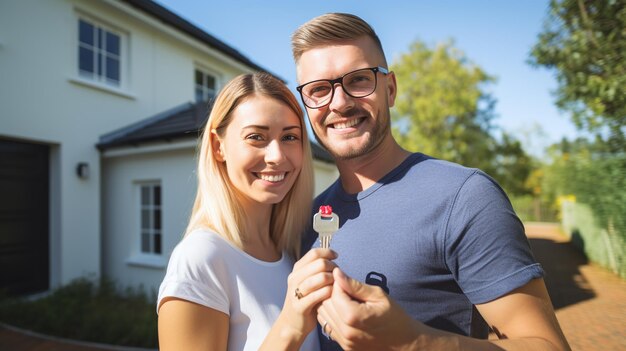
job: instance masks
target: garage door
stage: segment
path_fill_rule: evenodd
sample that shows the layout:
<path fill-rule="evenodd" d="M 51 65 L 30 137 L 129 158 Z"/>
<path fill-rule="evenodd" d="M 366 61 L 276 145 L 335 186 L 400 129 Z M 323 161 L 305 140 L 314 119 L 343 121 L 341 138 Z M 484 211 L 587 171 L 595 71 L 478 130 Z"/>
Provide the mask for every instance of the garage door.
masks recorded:
<path fill-rule="evenodd" d="M 48 170 L 49 150 L 47 146 L 0 139 L 0 289 L 12 294 L 24 294 L 45 291 L 49 286 L 49 177 Z"/>

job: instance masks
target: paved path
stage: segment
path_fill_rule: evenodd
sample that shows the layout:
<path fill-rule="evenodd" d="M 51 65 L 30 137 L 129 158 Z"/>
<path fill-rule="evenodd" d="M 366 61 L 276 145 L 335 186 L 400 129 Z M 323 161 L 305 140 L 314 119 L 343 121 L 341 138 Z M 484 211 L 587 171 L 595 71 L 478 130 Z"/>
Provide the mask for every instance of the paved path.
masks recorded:
<path fill-rule="evenodd" d="M 0 351 L 153 351 L 147 349 L 116 346 L 70 340 L 45 335 L 0 324 Z"/>
<path fill-rule="evenodd" d="M 542 263 L 547 274 L 545 279 L 560 324 L 573 350 L 587 351 L 626 350 L 626 281 L 620 278 L 606 269 L 588 262 L 583 254 L 573 247 L 562 234 L 557 225 L 534 223 L 527 223 L 526 230 L 536 259 Z"/>
<path fill-rule="evenodd" d="M 536 257 L 547 272 L 546 283 L 556 310 L 557 318 L 574 351 L 626 350 L 626 281 L 598 266 L 588 263 L 584 256 L 569 244 L 556 225 L 536 223 L 527 223 L 526 227 L 530 242 Z M 87 343 L 78 344 L 36 334 L 17 331 L 0 327 L 0 351 L 75 351 L 134 350 L 139 349 L 125 348 L 110 348 Z"/>

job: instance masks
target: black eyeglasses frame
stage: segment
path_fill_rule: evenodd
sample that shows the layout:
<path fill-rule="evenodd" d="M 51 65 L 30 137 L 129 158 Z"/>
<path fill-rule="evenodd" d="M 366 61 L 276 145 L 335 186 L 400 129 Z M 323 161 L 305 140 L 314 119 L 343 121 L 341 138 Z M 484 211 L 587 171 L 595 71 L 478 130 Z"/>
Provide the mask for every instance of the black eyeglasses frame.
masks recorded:
<path fill-rule="evenodd" d="M 335 79 L 320 79 L 311 81 L 303 84 L 296 87 L 296 89 L 300 94 L 301 99 L 304 105 L 309 108 L 314 109 L 319 109 L 329 105 L 332 101 L 334 96 L 335 88 L 336 84 L 340 84 L 344 92 L 349 96 L 353 98 L 363 98 L 373 94 L 377 87 L 377 73 L 379 72 L 385 75 L 389 74 L 389 70 L 383 67 L 379 66 L 371 67 L 358 69 L 344 74 L 342 76 Z M 355 96 L 348 92 L 345 88 L 343 84 L 343 79 L 347 76 L 363 70 L 371 70 L 374 74 L 375 79 L 374 88 L 371 92 L 365 95 L 359 96 Z M 318 82 L 327 82 L 331 84 L 331 94 L 328 102 L 322 105 L 314 107 L 309 106 L 306 102 L 302 90 L 304 86 Z"/>

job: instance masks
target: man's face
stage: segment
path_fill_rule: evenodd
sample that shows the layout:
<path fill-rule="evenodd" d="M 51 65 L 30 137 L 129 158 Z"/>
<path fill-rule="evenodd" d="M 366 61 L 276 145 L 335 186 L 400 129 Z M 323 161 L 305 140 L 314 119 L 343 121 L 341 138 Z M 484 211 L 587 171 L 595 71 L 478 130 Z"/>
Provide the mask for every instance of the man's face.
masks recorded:
<path fill-rule="evenodd" d="M 371 95 L 360 98 L 354 98 L 346 94 L 340 85 L 335 85 L 334 95 L 329 105 L 316 109 L 306 108 L 316 139 L 338 160 L 355 158 L 363 155 L 374 149 L 386 138 L 391 138 L 389 109 L 394 103 L 396 91 L 395 77 L 391 71 L 388 75 L 378 72 L 376 89 Z M 297 63 L 297 75 L 299 84 L 321 79 L 335 79 L 355 70 L 384 65 L 384 58 L 376 46 L 373 40 L 365 36 L 355 40 L 347 41 L 329 46 L 322 46 L 304 52 Z"/>

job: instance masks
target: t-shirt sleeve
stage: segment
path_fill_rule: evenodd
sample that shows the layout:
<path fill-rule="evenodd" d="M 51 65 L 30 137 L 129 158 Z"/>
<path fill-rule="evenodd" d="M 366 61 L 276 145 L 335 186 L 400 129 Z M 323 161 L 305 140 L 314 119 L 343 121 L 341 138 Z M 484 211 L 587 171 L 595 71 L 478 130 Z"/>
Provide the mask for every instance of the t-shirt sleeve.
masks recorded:
<path fill-rule="evenodd" d="M 160 285 L 157 304 L 157 314 L 164 297 L 175 297 L 209 307 L 229 315 L 229 301 L 227 291 L 227 267 L 220 251 L 218 242 L 206 239 L 209 233 L 191 233 L 177 245 L 172 253 L 163 282 Z"/>
<path fill-rule="evenodd" d="M 458 192 L 452 206 L 447 224 L 444 247 L 445 251 L 446 263 L 462 290 L 473 304 L 485 303 L 496 299 L 536 278 L 543 277 L 543 270 L 533 257 L 522 223 L 517 216 L 504 192 L 495 181 L 482 172 L 477 171 L 468 177 Z"/>

